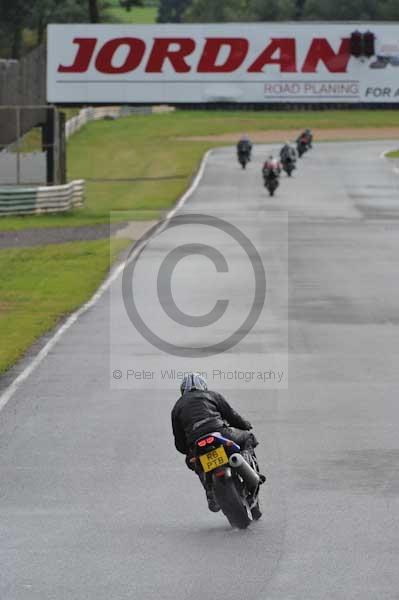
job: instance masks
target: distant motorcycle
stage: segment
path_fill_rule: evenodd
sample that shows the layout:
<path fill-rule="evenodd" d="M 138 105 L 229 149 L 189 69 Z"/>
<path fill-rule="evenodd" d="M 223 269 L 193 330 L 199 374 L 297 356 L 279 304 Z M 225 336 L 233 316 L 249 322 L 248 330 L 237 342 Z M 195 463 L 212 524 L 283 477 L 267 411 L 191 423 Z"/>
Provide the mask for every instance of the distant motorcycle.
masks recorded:
<path fill-rule="evenodd" d="M 244 529 L 254 520 L 258 520 L 262 515 L 259 502 L 259 493 L 260 485 L 266 480 L 260 473 L 254 449 L 241 449 L 239 445 L 215 431 L 200 438 L 194 444 L 193 457 L 196 471 L 201 478 L 206 479 L 212 488 L 216 500 L 232 527 Z"/>
<path fill-rule="evenodd" d="M 297 149 L 298 157 L 301 158 L 304 153 L 308 151 L 309 148 L 306 140 L 301 138 L 297 140 Z"/>
<path fill-rule="evenodd" d="M 289 177 L 293 174 L 292 173 L 296 168 L 296 159 L 286 156 L 288 157 L 283 157 L 281 160 L 282 167 Z"/>
<path fill-rule="evenodd" d="M 262 171 L 262 173 L 265 187 L 268 189 L 270 196 L 273 196 L 275 192 L 279 185 L 280 166 L 270 165 L 269 166 L 266 162 Z"/>
<path fill-rule="evenodd" d="M 250 160 L 250 153 L 248 150 L 244 150 L 240 151 L 240 149 L 237 154 L 239 163 L 240 163 L 243 169 L 245 169 L 247 164 Z"/>
<path fill-rule="evenodd" d="M 264 180 L 264 184 L 267 189 L 268 189 L 270 196 L 273 196 L 275 192 L 279 185 L 279 181 L 278 178 L 274 177 L 265 177 Z"/>
<path fill-rule="evenodd" d="M 297 151 L 299 158 L 306 152 L 310 149 L 312 148 L 313 136 L 313 135 L 310 129 L 307 129 L 298 137 L 297 142 Z"/>
<path fill-rule="evenodd" d="M 280 160 L 282 167 L 282 169 L 286 172 L 288 176 L 292 176 L 291 175 L 293 171 L 296 167 L 296 153 L 293 147 L 287 141 L 280 151 Z"/>
<path fill-rule="evenodd" d="M 252 145 L 248 138 L 242 138 L 237 144 L 237 154 L 238 160 L 241 165 L 244 170 L 247 164 L 251 159 Z"/>

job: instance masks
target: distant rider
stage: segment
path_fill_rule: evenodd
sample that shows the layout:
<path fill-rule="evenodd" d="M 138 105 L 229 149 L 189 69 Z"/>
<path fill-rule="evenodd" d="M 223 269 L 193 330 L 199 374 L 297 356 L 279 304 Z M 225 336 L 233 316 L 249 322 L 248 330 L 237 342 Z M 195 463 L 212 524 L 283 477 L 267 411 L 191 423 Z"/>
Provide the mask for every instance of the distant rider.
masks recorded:
<path fill-rule="evenodd" d="M 245 135 L 238 141 L 237 146 L 237 151 L 238 155 L 243 154 L 247 155 L 249 162 L 251 159 L 252 147 L 252 143 L 247 135 Z"/>
<path fill-rule="evenodd" d="M 287 141 L 281 149 L 280 152 L 280 158 L 281 162 L 290 161 L 296 161 L 296 154 L 295 149 L 291 146 L 289 142 Z"/>
<path fill-rule="evenodd" d="M 313 139 L 313 135 L 311 130 L 310 129 L 306 129 L 305 132 L 308 138 L 308 147 L 311 148 L 312 148 Z"/>
<path fill-rule="evenodd" d="M 249 432 L 252 427 L 251 423 L 235 412 L 226 400 L 221 394 L 208 390 L 206 379 L 197 373 L 189 373 L 184 377 L 180 389 L 181 394 L 172 411 L 172 426 L 176 449 L 181 453 L 186 455 L 186 464 L 191 470 L 195 470 L 190 460 L 192 456 L 191 450 L 196 440 L 209 433 L 218 432 L 235 442 L 243 448 L 255 448 L 258 444 L 255 435 Z M 198 473 L 202 484 L 205 489 L 209 509 L 213 512 L 220 510 L 215 498 L 213 492 L 202 473 Z"/>
<path fill-rule="evenodd" d="M 305 129 L 298 137 L 296 141 L 297 141 L 297 143 L 303 144 L 309 148 L 312 148 L 313 136 L 313 135 L 310 129 Z"/>
<path fill-rule="evenodd" d="M 279 178 L 281 171 L 281 166 L 280 162 L 271 155 L 270 155 L 264 164 L 262 170 L 264 178 Z"/>

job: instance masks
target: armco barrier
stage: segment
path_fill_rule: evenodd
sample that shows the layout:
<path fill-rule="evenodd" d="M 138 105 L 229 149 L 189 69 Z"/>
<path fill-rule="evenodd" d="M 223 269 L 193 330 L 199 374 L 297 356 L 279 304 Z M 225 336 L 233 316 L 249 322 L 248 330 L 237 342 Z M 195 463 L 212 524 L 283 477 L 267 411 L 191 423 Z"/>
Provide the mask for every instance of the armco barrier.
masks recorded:
<path fill-rule="evenodd" d="M 20 187 L 14 186 L 0 187 L 0 215 L 36 214 L 47 212 L 62 212 L 83 205 L 84 191 L 84 180 L 77 180 L 65 185 L 46 187 Z M 151 107 L 108 106 L 104 107 L 88 107 L 81 110 L 78 115 L 66 121 L 65 132 L 66 139 L 78 131 L 88 122 L 105 118 L 115 119 L 136 114 L 147 114 L 169 112 L 173 111 L 174 107 L 163 106 Z"/>
<path fill-rule="evenodd" d="M 82 206 L 84 197 L 84 180 L 76 180 L 65 185 L 46 187 L 21 187 L 9 186 L 0 188 L 0 215 L 37 214 L 47 212 L 62 212 L 73 208 Z"/>

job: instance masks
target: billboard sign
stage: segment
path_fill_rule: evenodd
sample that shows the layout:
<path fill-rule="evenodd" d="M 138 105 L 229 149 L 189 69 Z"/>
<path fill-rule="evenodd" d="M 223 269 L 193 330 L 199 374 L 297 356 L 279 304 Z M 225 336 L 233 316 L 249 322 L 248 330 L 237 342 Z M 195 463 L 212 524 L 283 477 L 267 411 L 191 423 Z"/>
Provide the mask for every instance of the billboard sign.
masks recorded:
<path fill-rule="evenodd" d="M 114 103 L 118 104 L 141 103 L 193 103 L 232 102 L 241 103 L 296 102 L 316 103 L 399 102 L 399 24 L 299 23 L 121 25 L 49 25 L 48 30 L 47 93 L 49 103 Z M 355 29 L 363 32 L 372 29 L 376 39 L 376 55 L 369 58 L 356 58 L 350 55 L 350 35 Z"/>

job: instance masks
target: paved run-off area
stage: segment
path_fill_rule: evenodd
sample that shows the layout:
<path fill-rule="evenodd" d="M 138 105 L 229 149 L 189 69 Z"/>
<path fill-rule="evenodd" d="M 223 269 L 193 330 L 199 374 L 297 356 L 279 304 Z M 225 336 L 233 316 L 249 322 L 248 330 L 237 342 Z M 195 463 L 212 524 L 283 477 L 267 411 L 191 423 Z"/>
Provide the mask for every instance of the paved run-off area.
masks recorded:
<path fill-rule="evenodd" d="M 269 148 L 255 147 L 255 158 L 244 173 L 237 167 L 233 149 L 219 149 L 211 155 L 200 187 L 183 210 L 225 218 L 246 233 L 261 254 L 268 278 L 267 315 L 229 355 L 232 364 L 250 353 L 262 356 L 288 348 L 289 376 L 288 389 L 225 389 L 230 401 L 252 421 L 261 442 L 258 455 L 269 478 L 262 495 L 264 518 L 245 532 L 231 531 L 223 517 L 208 513 L 201 488 L 172 447 L 169 413 L 176 396 L 173 389 L 110 389 L 110 342 L 114 353 L 156 365 L 164 355 L 129 328 L 119 293 L 120 279 L 114 283 L 111 334 L 109 293 L 104 295 L 66 334 L 0 413 L 0 597 L 4 600 L 101 600 L 198 599 L 207 596 L 237 600 L 397 599 L 398 595 L 399 512 L 398 371 L 399 278 L 397 257 L 399 252 L 399 181 L 390 164 L 379 157 L 389 143 L 319 144 L 302 159 L 293 179 L 284 178 L 275 198 L 267 197 L 260 178 L 260 165 Z M 213 274 L 203 257 L 190 257 L 176 274 L 182 307 L 197 315 L 213 307 L 215 286 L 197 285 L 204 273 Z M 217 289 L 217 297 L 245 298 L 245 285 L 225 277 Z M 152 327 L 163 327 L 153 295 L 144 290 Z M 153 260 L 173 249 L 172 240 L 157 247 L 154 241 Z M 215 329 L 214 336 L 228 334 L 231 323 L 228 319 Z M 227 258 L 234 267 L 237 251 L 226 244 Z M 200 329 L 187 337 L 202 341 Z M 181 360 L 169 357 L 178 369 Z M 286 245 L 279 237 L 285 231 Z"/>
<path fill-rule="evenodd" d="M 101 224 L 88 226 L 70 227 L 41 228 L 9 231 L 0 231 L 0 250 L 6 248 L 24 248 L 79 241 L 90 241 L 94 240 L 107 239 L 111 237 L 122 238 L 133 240 L 137 240 L 151 227 L 155 224 L 155 221 L 132 221 L 113 224 Z"/>

